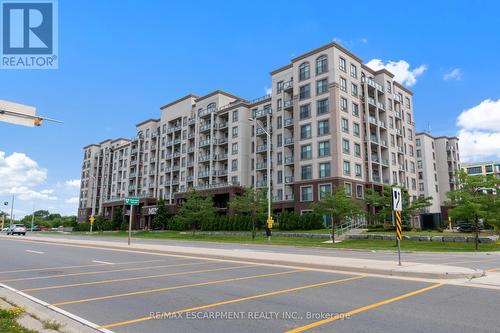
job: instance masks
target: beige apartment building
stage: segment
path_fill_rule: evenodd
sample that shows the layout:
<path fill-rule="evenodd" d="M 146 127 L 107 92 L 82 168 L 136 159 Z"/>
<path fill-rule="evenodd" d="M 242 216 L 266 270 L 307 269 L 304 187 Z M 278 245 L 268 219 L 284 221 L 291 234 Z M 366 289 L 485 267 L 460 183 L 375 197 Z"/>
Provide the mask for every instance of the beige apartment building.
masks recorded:
<path fill-rule="evenodd" d="M 363 198 L 366 188 L 379 188 L 386 184 L 397 184 L 405 187 L 413 198 L 418 195 L 415 147 L 415 134 L 412 92 L 393 80 L 394 75 L 386 70 L 374 71 L 363 64 L 362 60 L 336 43 L 331 43 L 292 59 L 290 63 L 271 72 L 272 94 L 251 101 L 219 90 L 204 96 L 188 95 L 160 108 L 160 119 L 150 119 L 137 125 L 134 139 L 108 140 L 85 147 L 79 213 L 80 219 L 85 220 L 92 211 L 110 216 L 115 208 L 122 205 L 125 196 L 139 196 L 142 203 L 135 219 L 137 227 L 148 227 L 154 214 L 154 206 L 157 199 L 164 198 L 174 213 L 176 206 L 190 189 L 208 191 L 213 194 L 216 206 L 224 210 L 231 197 L 241 192 L 244 185 L 267 189 L 267 167 L 271 169 L 271 187 L 274 211 L 291 210 L 301 213 L 310 211 L 313 202 L 321 199 L 322 193 L 332 191 L 334 186 L 344 186 L 347 192 L 355 198 Z M 271 161 L 266 157 L 270 149 Z"/>
<path fill-rule="evenodd" d="M 490 175 L 500 179 L 500 161 L 488 161 L 486 162 L 470 162 L 461 164 L 461 169 L 469 175 L 473 176 L 474 175 Z"/>
<path fill-rule="evenodd" d="M 457 174 L 460 169 L 460 158 L 458 141 L 458 137 L 449 137 L 445 136 L 433 137 L 430 133 L 423 132 L 417 133 L 416 148 L 418 179 L 418 186 L 419 194 L 424 196 L 433 198 L 432 204 L 423 215 L 421 219 L 422 227 L 436 227 L 447 221 L 447 210 L 444 204 L 447 199 L 446 193 L 455 190 L 459 184 L 459 180 Z"/>

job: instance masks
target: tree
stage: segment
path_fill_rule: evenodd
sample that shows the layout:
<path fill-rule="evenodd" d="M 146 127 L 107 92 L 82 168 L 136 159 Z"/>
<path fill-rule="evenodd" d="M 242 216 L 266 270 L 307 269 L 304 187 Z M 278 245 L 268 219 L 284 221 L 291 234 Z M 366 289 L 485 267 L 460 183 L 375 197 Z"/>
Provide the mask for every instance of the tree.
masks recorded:
<path fill-rule="evenodd" d="M 460 187 L 456 190 L 447 193 L 449 201 L 445 204 L 452 207 L 448 212 L 451 219 L 472 223 L 475 234 L 475 248 L 478 249 L 479 245 L 479 241 L 480 221 L 492 223 L 498 228 L 499 227 L 500 203 L 498 196 L 500 189 L 500 179 L 491 176 L 479 175 L 469 176 L 463 170 L 459 175 Z"/>
<path fill-rule="evenodd" d="M 164 229 L 167 227 L 168 217 L 168 213 L 166 205 L 164 199 L 159 199 L 156 206 L 157 207 L 156 214 L 153 220 L 153 229 Z"/>
<path fill-rule="evenodd" d="M 114 210 L 112 218 L 112 229 L 115 230 L 120 230 L 122 227 L 123 221 L 122 208 L 120 207 L 116 207 Z"/>
<path fill-rule="evenodd" d="M 211 196 L 202 194 L 197 191 L 193 190 L 187 194 L 186 200 L 180 207 L 177 213 L 174 218 L 176 223 L 184 225 L 191 225 L 193 232 L 193 237 L 196 230 L 204 219 L 213 219 L 218 211 L 213 205 L 213 201 Z"/>
<path fill-rule="evenodd" d="M 106 230 L 108 230 L 112 228 L 112 223 L 103 216 L 102 215 L 98 215 L 95 220 L 94 225 L 95 230 L 100 232 L 101 233 Z"/>
<path fill-rule="evenodd" d="M 252 239 L 255 239 L 256 233 L 256 223 L 258 219 L 265 219 L 266 214 L 267 210 L 267 194 L 265 189 L 255 189 L 248 187 L 246 187 L 243 194 L 236 196 L 232 198 L 229 204 L 229 208 L 234 210 L 237 215 L 248 215 L 251 217 L 252 229 Z"/>
<path fill-rule="evenodd" d="M 344 187 L 336 187 L 333 194 L 328 193 L 324 193 L 321 201 L 313 204 L 313 211 L 318 214 L 323 215 L 330 215 L 332 219 L 331 233 L 332 245 L 334 245 L 335 237 L 335 225 L 354 217 L 361 215 L 365 213 L 358 203 L 350 196 L 346 194 Z"/>

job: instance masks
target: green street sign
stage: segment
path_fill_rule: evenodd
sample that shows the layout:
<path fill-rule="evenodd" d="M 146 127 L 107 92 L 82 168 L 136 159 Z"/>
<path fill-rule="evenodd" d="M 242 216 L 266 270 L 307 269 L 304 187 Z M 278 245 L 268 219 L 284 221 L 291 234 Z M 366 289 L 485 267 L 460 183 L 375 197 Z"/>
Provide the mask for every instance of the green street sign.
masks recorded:
<path fill-rule="evenodd" d="M 139 205 L 139 203 L 140 199 L 136 197 L 126 197 L 125 200 L 125 204 L 128 205 Z"/>

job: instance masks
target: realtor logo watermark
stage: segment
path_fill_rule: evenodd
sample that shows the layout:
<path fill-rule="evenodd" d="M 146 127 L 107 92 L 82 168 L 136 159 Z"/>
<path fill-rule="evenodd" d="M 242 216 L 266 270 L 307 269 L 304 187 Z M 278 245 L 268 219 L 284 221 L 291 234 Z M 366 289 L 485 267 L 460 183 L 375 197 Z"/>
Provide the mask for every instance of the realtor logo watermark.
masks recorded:
<path fill-rule="evenodd" d="M 58 23 L 57 0 L 0 0 L 1 34 L 0 69 L 58 69 Z"/>

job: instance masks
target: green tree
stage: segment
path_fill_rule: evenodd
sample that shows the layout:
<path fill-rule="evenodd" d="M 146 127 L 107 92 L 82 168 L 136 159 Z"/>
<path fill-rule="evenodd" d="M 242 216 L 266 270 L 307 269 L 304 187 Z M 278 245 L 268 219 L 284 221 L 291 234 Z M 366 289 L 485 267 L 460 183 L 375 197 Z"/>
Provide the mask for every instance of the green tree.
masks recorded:
<path fill-rule="evenodd" d="M 334 245 L 335 237 L 335 226 L 347 220 L 347 219 L 362 215 L 365 213 L 357 201 L 355 201 L 352 197 L 347 195 L 343 187 L 336 187 L 333 194 L 328 193 L 324 193 L 322 200 L 313 204 L 313 212 L 320 215 L 329 215 L 332 217 L 331 234 L 332 245 Z"/>
<path fill-rule="evenodd" d="M 480 220 L 496 225 L 497 230 L 499 226 L 500 210 L 500 201 L 498 197 L 500 189 L 500 179 L 491 176 L 479 175 L 469 176 L 463 170 L 459 175 L 460 186 L 457 190 L 446 193 L 449 199 L 445 204 L 452 207 L 448 212 L 452 219 L 472 223 L 475 234 L 475 248 L 478 249 L 479 245 Z"/>
<path fill-rule="evenodd" d="M 218 210 L 213 205 L 213 201 L 211 195 L 205 195 L 193 190 L 187 194 L 186 200 L 180 207 L 174 218 L 175 223 L 179 225 L 191 225 L 194 237 L 196 230 L 204 220 L 210 220 L 214 218 Z"/>
<path fill-rule="evenodd" d="M 120 230 L 122 227 L 123 221 L 122 208 L 120 207 L 116 207 L 114 210 L 112 218 L 112 229 L 115 230 Z"/>
<path fill-rule="evenodd" d="M 112 228 L 112 222 L 108 220 L 103 216 L 102 215 L 98 215 L 95 220 L 94 225 L 95 230 L 101 233 L 106 230 L 108 230 Z"/>
<path fill-rule="evenodd" d="M 243 194 L 235 196 L 231 200 L 229 204 L 229 208 L 233 210 L 236 215 L 247 215 L 251 217 L 252 229 L 252 239 L 255 239 L 256 233 L 256 224 L 259 219 L 265 219 L 267 210 L 267 193 L 265 189 L 255 189 L 248 187 L 246 187 Z"/>
<path fill-rule="evenodd" d="M 165 202 L 165 200 L 161 199 L 158 200 L 156 207 L 157 207 L 156 214 L 153 220 L 153 229 L 166 229 L 169 217 L 168 214 L 167 208 Z"/>

